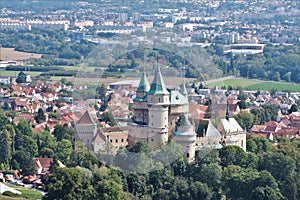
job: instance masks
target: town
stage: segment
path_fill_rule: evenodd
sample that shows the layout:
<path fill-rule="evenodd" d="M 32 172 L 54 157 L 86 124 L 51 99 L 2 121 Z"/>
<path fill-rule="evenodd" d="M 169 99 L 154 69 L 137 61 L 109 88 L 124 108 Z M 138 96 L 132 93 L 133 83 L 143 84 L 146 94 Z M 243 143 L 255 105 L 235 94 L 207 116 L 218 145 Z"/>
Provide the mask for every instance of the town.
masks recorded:
<path fill-rule="evenodd" d="M 20 1 L 16 4 L 6 1 L 0 5 L 0 150 L 0 199 L 7 197 L 31 199 L 253 199 L 298 199 L 300 183 L 297 179 L 300 167 L 300 76 L 299 53 L 300 46 L 299 7 L 297 1 L 272 0 L 268 1 L 207 1 L 157 1 L 153 0 L 135 1 L 79 1 L 71 0 L 67 3 L 58 1 Z"/>

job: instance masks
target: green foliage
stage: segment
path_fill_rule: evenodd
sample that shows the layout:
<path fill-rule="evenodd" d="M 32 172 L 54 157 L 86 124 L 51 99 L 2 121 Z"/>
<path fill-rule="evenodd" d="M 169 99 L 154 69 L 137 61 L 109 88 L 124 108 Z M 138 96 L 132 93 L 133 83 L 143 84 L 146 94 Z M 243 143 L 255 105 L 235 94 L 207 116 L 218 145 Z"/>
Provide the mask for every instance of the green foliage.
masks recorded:
<path fill-rule="evenodd" d="M 103 112 L 102 116 L 104 121 L 105 121 L 105 122 L 110 124 L 110 126 L 115 126 L 116 124 L 116 120 L 115 122 L 114 117 L 111 110 L 110 110 L 106 112 Z"/>
<path fill-rule="evenodd" d="M 18 75 L 17 79 L 16 80 L 17 83 L 26 83 L 26 75 L 22 70 Z"/>
<path fill-rule="evenodd" d="M 0 158 L 0 163 L 9 164 L 10 158 L 11 158 L 12 148 L 12 140 L 10 134 L 7 130 L 2 130 L 4 131 L 0 132 L 0 153 L 1 151 Z"/>
<path fill-rule="evenodd" d="M 46 188 L 48 192 L 45 199 L 82 199 L 83 197 L 84 192 L 83 187 L 83 182 L 84 182 L 82 173 L 74 168 L 57 168 L 54 172 L 54 173 L 47 176 L 46 177 L 45 181 L 46 185 Z"/>
<path fill-rule="evenodd" d="M 39 108 L 38 111 L 37 115 L 35 117 L 36 122 L 39 123 L 46 120 L 46 117 L 43 110 L 41 109 L 43 108 Z"/>
<path fill-rule="evenodd" d="M 58 124 L 54 127 L 54 131 L 53 134 L 57 140 L 57 141 L 61 141 L 63 139 L 70 140 L 68 141 L 73 141 L 74 135 L 75 137 L 75 132 L 74 128 L 70 127 L 69 128 L 67 124 L 61 125 L 62 124 Z"/>
<path fill-rule="evenodd" d="M 275 179 L 269 172 L 265 171 L 258 172 L 257 170 L 249 169 L 241 169 L 228 175 L 227 175 L 225 183 L 225 188 L 228 189 L 226 196 L 231 199 L 256 199 L 257 195 L 261 196 L 262 195 L 266 195 L 264 196 L 258 198 L 260 199 L 264 197 L 267 199 L 283 199 L 283 197 L 279 190 Z M 257 194 L 257 191 L 261 191 L 261 193 Z M 266 194 L 262 191 L 268 191 Z M 272 198 L 268 196 L 272 195 Z M 271 194 L 267 194 L 270 192 Z"/>
<path fill-rule="evenodd" d="M 242 128 L 247 130 L 248 131 L 250 130 L 253 125 L 254 117 L 252 113 L 248 113 L 247 111 L 241 111 L 240 113 L 234 116 L 234 117 L 241 126 Z"/>
<path fill-rule="evenodd" d="M 56 111 L 49 113 L 49 118 L 54 119 L 60 119 L 61 118 L 59 112 L 54 112 Z"/>

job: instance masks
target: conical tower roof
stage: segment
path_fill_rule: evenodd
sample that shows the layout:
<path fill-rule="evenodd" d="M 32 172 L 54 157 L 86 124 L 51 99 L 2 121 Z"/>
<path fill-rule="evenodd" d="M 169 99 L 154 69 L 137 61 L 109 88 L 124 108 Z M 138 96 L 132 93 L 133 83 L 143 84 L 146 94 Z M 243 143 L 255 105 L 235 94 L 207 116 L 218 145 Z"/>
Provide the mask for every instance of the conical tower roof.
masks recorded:
<path fill-rule="evenodd" d="M 151 82 L 150 91 L 147 93 L 152 95 L 157 94 L 169 94 L 169 93 L 166 88 L 161 72 L 159 66 L 156 71 L 154 79 L 152 83 Z"/>
<path fill-rule="evenodd" d="M 88 111 L 85 111 L 85 112 L 81 117 L 79 121 L 78 120 L 77 124 L 94 124 L 94 122 L 91 116 Z"/>
<path fill-rule="evenodd" d="M 187 135 L 195 135 L 195 133 L 193 129 L 193 125 L 190 122 L 187 116 L 187 114 L 182 114 L 181 117 L 180 121 L 180 125 L 178 127 L 178 131 L 182 133 L 181 134 L 185 133 L 183 134 Z"/>
<path fill-rule="evenodd" d="M 192 125 L 188 119 L 187 115 L 185 114 L 184 113 L 181 117 L 180 123 L 180 127 L 184 126 L 188 126 L 188 127 L 192 126 Z"/>
<path fill-rule="evenodd" d="M 144 70 L 142 78 L 137 89 L 137 92 L 145 92 L 149 91 L 150 87 L 149 83 L 148 83 L 145 71 Z"/>
<path fill-rule="evenodd" d="M 183 95 L 187 95 L 188 94 L 187 91 L 186 86 L 184 81 L 181 85 L 180 83 L 180 88 L 179 92 Z"/>

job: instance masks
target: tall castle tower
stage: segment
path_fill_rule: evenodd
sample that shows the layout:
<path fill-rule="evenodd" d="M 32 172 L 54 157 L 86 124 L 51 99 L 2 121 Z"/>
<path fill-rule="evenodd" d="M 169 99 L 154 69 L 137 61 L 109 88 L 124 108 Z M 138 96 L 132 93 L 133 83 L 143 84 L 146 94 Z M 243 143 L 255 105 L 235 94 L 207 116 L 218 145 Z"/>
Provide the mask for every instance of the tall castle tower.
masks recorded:
<path fill-rule="evenodd" d="M 159 146 L 165 144 L 168 140 L 168 129 L 169 131 L 168 122 L 168 117 L 170 102 L 170 94 L 166 88 L 160 69 L 158 67 L 153 81 L 151 84 L 149 92 L 147 93 L 148 101 L 148 102 L 149 124 L 148 122 L 149 131 L 148 135 L 150 135 L 149 139 L 152 141 L 156 141 L 156 146 Z"/>

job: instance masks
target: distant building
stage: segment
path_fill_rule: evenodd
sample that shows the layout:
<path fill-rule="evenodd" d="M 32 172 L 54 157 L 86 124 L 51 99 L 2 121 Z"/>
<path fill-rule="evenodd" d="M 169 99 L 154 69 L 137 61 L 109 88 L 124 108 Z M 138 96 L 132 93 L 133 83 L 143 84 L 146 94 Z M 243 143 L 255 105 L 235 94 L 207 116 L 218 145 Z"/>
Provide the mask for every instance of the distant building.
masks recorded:
<path fill-rule="evenodd" d="M 264 49 L 265 44 L 234 44 L 230 45 L 224 46 L 224 54 L 232 53 L 233 54 L 243 54 L 247 55 L 258 54 L 262 54 Z"/>
<path fill-rule="evenodd" d="M 73 32 L 72 35 L 72 41 L 75 42 L 80 43 L 85 37 L 85 33 L 83 32 Z"/>

